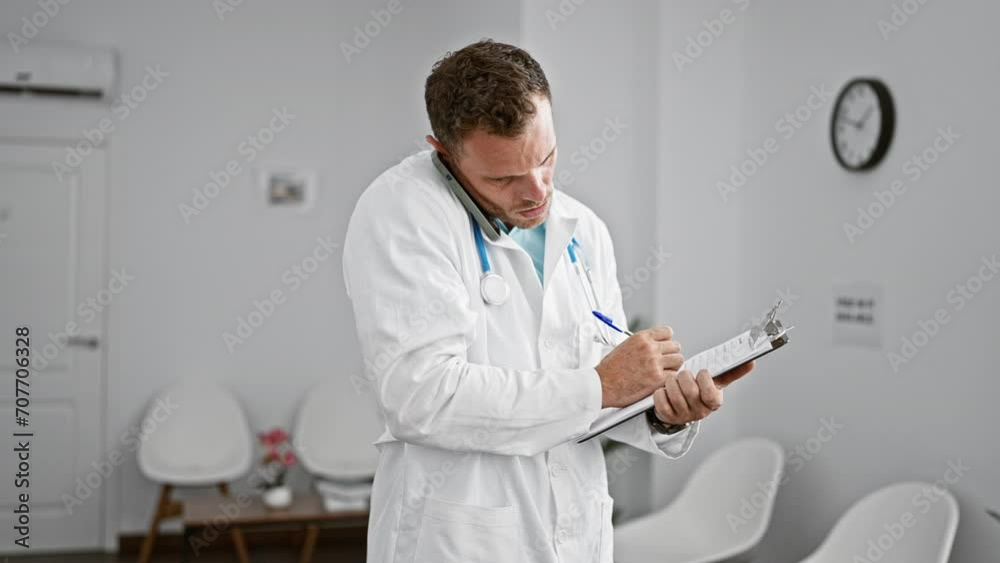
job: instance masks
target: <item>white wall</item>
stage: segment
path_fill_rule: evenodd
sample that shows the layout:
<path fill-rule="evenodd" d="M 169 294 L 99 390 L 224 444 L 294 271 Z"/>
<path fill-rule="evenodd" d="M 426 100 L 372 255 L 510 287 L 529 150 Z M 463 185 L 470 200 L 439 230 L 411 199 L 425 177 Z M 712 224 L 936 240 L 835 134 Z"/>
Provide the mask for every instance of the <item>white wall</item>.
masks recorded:
<path fill-rule="evenodd" d="M 692 206 L 691 213 L 713 224 L 713 230 L 686 242 L 692 255 L 680 283 L 668 271 L 661 311 L 695 334 L 723 332 L 737 328 L 732 321 L 757 315 L 778 289 L 790 288 L 797 299 L 784 316 L 798 326 L 788 350 L 761 362 L 758 372 L 727 391 L 727 407 L 705 426 L 704 441 L 683 464 L 656 466 L 657 483 L 669 483 L 726 439 L 752 435 L 772 436 L 789 449 L 804 445 L 829 417 L 845 427 L 781 487 L 776 514 L 762 554 L 764 560 L 796 560 L 812 550 L 852 501 L 888 482 L 912 479 L 931 481 L 943 478 L 950 459 L 972 468 L 952 489 L 963 511 L 952 562 L 983 561 L 1000 549 L 998 527 L 984 515 L 984 507 L 1000 505 L 1000 483 L 996 478 L 1000 454 L 994 428 L 999 420 L 991 403 L 1000 390 L 989 355 L 995 348 L 1000 290 L 989 281 L 968 307 L 956 312 L 947 292 L 977 273 L 981 257 L 995 254 L 1000 237 L 993 165 L 998 146 L 994 132 L 1000 118 L 994 108 L 998 46 L 995 30 L 1000 8 L 987 2 L 928 2 L 885 42 L 876 22 L 892 14 L 893 1 L 807 2 L 754 1 L 703 55 L 679 73 L 670 54 L 732 2 L 719 0 L 700 4 L 664 4 L 661 14 L 662 127 L 660 135 L 666 154 L 659 212 L 676 209 L 679 201 Z M 867 75 L 883 77 L 895 94 L 899 122 L 895 141 L 887 160 L 871 174 L 850 174 L 837 167 L 828 142 L 831 100 L 787 141 L 775 129 L 776 121 L 805 102 L 811 85 L 839 89 L 849 78 Z M 883 348 L 831 347 L 832 286 L 837 280 L 880 283 L 885 292 Z M 714 185 L 769 136 L 780 140 L 780 149 L 729 202 L 723 202 Z M 952 319 L 909 364 L 894 373 L 886 356 L 941 307 Z M 842 228 L 896 178 L 911 186 L 868 231 L 851 245 Z M 906 161 L 932 144 L 937 128 L 950 126 L 963 137 L 917 183 L 902 168 Z M 702 285 L 693 279 L 723 275 L 717 252 L 735 261 L 728 276 Z M 658 499 L 666 503 L 676 488 L 660 485 Z M 712 321 L 697 320 L 704 310 Z"/>
<path fill-rule="evenodd" d="M 292 294 L 281 273 L 313 252 L 316 237 L 328 235 L 339 244 L 357 196 L 378 172 L 413 151 L 428 129 L 423 104 L 423 81 L 437 57 L 485 36 L 516 42 L 520 24 L 519 5 L 449 0 L 410 3 L 348 64 L 339 46 L 373 18 L 369 11 L 385 9 L 388 1 L 243 3 L 220 21 L 209 2 L 185 4 L 99 0 L 69 3 L 40 33 L 37 40 L 67 40 L 114 45 L 122 55 L 121 86 L 128 91 L 142 80 L 147 65 L 158 66 L 171 75 L 120 124 L 111 142 L 111 268 L 124 268 L 137 278 L 112 306 L 110 322 L 108 448 L 122 448 L 117 437 L 139 419 L 152 392 L 184 375 L 215 379 L 236 390 L 256 430 L 290 423 L 297 402 L 310 384 L 335 377 L 344 382 L 344 403 L 330 408 L 344 408 L 360 403 L 347 378 L 361 369 L 350 306 L 343 290 L 339 251 Z M 236 150 L 242 139 L 268 124 L 272 108 L 286 107 L 297 116 L 255 162 L 291 163 L 316 169 L 321 176 L 319 200 L 313 213 L 300 217 L 264 209 L 248 168 L 199 215 L 185 225 L 177 206 L 192 201 L 192 189 L 203 185 L 231 159 L 246 160 Z M 153 508 L 155 489 L 130 460 L 117 471 L 110 496 L 109 546 L 118 532 L 131 533 L 144 529 Z M 236 318 L 252 312 L 254 303 L 280 287 L 289 299 L 231 355 L 221 335 L 236 328 Z M 0 21 L 15 22 L 39 9 L 34 2 L 0 4 Z M 19 111 L 6 104 L 0 111 Z"/>
<path fill-rule="evenodd" d="M 722 202 L 714 185 L 719 176 L 742 152 L 740 136 L 743 93 L 741 45 L 746 17 L 731 0 L 714 0 L 707 2 L 662 4 L 656 18 L 658 29 L 655 73 L 657 77 L 658 137 L 657 227 L 660 240 L 671 241 L 674 257 L 660 274 L 656 295 L 657 320 L 674 328 L 676 337 L 689 355 L 734 333 L 751 312 L 743 305 L 740 238 L 743 234 L 744 210 L 737 202 Z M 704 456 L 733 439 L 738 418 L 731 405 L 740 399 L 738 387 L 727 391 L 727 406 L 702 423 L 701 432 L 690 453 L 680 460 L 655 463 L 652 486 L 655 506 L 671 500 Z M 723 9 L 731 9 L 734 20 L 713 43 L 691 62 L 675 63 L 673 52 L 684 53 L 689 38 L 704 30 L 702 19 L 717 18 Z M 767 293 L 750 301 L 762 307 L 772 299 Z"/>

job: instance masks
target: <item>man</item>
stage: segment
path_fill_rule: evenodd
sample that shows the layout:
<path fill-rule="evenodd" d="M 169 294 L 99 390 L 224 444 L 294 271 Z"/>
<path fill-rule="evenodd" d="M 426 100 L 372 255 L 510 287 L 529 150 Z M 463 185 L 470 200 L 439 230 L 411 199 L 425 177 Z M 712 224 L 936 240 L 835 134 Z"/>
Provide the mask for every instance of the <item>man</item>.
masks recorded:
<path fill-rule="evenodd" d="M 413 155 L 377 178 L 360 198 L 349 225 L 344 254 L 345 282 L 353 303 L 364 362 L 386 424 L 373 492 L 368 547 L 369 561 L 382 563 L 511 562 L 612 562 L 611 505 L 602 450 L 597 440 L 575 443 L 604 408 L 625 406 L 653 394 L 656 417 L 638 417 L 610 431 L 607 436 L 663 457 L 675 458 L 687 452 L 698 430 L 698 421 L 723 405 L 721 386 L 744 375 L 752 366 L 733 373 L 717 386 L 708 373 L 677 372 L 684 359 L 669 326 L 641 331 L 610 348 L 595 341 L 612 334 L 598 326 L 587 294 L 591 287 L 596 306 L 620 325 L 625 323 L 611 240 L 606 226 L 590 209 L 552 186 L 557 154 L 549 85 L 538 63 L 520 48 L 485 40 L 450 54 L 435 64 L 426 84 L 425 99 L 433 136 L 426 137 L 434 150 Z M 577 258 L 591 265 L 592 284 L 573 265 Z"/>

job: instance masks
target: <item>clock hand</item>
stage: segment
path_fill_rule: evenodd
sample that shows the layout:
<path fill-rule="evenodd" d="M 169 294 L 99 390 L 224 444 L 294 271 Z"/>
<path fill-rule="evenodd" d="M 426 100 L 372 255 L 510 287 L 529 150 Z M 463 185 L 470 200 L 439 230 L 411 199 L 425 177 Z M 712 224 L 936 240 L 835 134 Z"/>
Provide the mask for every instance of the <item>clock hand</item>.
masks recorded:
<path fill-rule="evenodd" d="M 871 115 L 874 109 L 874 106 L 869 106 L 865 113 L 862 117 L 857 127 L 860 129 Z"/>
<path fill-rule="evenodd" d="M 849 124 L 855 128 L 857 129 L 861 129 L 863 125 L 863 123 L 856 122 L 848 119 L 847 117 L 843 116 L 838 116 L 838 120 L 843 121 Z"/>

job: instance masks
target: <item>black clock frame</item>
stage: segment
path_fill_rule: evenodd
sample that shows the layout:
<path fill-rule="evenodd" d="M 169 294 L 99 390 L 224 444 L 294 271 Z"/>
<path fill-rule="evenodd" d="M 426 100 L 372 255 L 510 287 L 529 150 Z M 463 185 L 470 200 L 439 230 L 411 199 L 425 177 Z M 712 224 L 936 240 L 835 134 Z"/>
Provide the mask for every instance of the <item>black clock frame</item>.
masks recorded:
<path fill-rule="evenodd" d="M 865 171 L 873 169 L 882 161 L 889 151 L 894 134 L 896 119 L 894 103 L 891 93 L 886 85 L 881 81 L 875 78 L 858 78 L 852 80 L 845 85 L 836 99 L 833 110 L 830 129 L 830 143 L 837 161 L 844 168 L 851 171 Z M 837 146 L 836 129 L 842 102 L 849 91 L 858 84 L 868 84 L 876 94 L 881 114 L 882 125 L 876 147 L 870 158 L 857 166 L 853 166 L 845 162 Z"/>

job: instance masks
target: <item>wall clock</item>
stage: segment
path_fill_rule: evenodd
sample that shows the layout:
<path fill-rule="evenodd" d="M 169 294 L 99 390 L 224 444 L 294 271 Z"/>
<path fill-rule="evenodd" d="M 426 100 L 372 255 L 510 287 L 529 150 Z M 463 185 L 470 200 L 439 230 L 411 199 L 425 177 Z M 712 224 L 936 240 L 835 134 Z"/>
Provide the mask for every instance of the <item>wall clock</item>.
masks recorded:
<path fill-rule="evenodd" d="M 895 110 L 891 94 L 887 86 L 878 79 L 868 78 L 859 78 L 851 81 L 843 88 L 835 102 L 831 124 L 831 142 L 837 161 L 845 168 L 852 171 L 861 171 L 873 169 L 882 161 L 888 152 L 892 140 L 895 127 Z"/>

